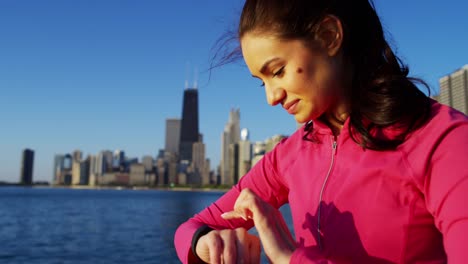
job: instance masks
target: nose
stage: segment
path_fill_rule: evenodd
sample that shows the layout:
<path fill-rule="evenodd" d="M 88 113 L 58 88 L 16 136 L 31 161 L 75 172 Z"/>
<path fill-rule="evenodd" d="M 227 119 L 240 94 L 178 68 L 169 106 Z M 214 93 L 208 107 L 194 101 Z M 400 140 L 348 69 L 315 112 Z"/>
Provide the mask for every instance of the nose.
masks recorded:
<path fill-rule="evenodd" d="M 283 101 L 286 96 L 286 92 L 284 89 L 280 88 L 271 88 L 265 87 L 265 90 L 268 104 L 272 106 L 275 106 L 283 102 Z"/>

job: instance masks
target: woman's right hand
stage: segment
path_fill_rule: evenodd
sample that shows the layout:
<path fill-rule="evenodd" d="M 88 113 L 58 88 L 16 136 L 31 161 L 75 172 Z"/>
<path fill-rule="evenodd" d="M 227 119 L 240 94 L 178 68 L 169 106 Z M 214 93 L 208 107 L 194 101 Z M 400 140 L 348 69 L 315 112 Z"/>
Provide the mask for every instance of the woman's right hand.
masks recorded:
<path fill-rule="evenodd" d="M 228 229 L 224 230 L 214 230 L 199 238 L 199 239 L 196 245 L 196 253 L 200 259 L 207 263 L 215 264 L 219 264 L 223 263 L 228 264 L 234 264 L 238 263 L 245 264 L 255 264 L 260 263 L 260 253 L 261 251 L 259 238 L 250 234 L 243 228 L 239 228 L 232 230 Z"/>

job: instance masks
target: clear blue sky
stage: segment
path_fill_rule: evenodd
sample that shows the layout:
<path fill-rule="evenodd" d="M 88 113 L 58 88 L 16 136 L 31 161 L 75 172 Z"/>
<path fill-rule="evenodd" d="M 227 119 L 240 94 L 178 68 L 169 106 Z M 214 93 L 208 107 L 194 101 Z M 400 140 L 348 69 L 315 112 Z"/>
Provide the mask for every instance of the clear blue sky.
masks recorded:
<path fill-rule="evenodd" d="M 268 106 L 258 80 L 252 79 L 243 64 L 231 65 L 214 71 L 210 82 L 205 71 L 209 64 L 210 49 L 218 37 L 228 29 L 234 27 L 243 1 L 233 0 L 174 0 L 170 1 L 134 0 L 0 0 L 0 180 L 18 181 L 22 149 L 27 147 L 36 150 L 35 180 L 52 180 L 53 155 L 80 149 L 86 154 L 92 154 L 104 149 L 124 149 L 130 157 L 140 157 L 147 154 L 154 155 L 164 146 L 165 118 L 180 116 L 183 90 L 188 66 L 199 67 L 200 125 L 207 147 L 207 154 L 216 166 L 219 162 L 221 133 L 231 107 L 241 107 L 241 126 L 250 128 L 252 140 L 262 140 L 275 134 L 291 134 L 296 128 L 294 120 L 278 107 L 274 108 Z M 461 0 L 433 1 L 375 0 L 385 27 L 391 34 L 398 53 L 410 66 L 412 75 L 424 78 L 436 91 L 438 78 L 468 63 L 468 2 Z"/>

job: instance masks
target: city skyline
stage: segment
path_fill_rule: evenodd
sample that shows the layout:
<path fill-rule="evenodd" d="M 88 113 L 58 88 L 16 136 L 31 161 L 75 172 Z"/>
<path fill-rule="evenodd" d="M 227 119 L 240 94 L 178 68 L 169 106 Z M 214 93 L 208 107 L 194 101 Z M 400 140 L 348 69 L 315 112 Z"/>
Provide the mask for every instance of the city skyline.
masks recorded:
<path fill-rule="evenodd" d="M 266 104 L 264 92 L 258 80 L 252 79 L 245 66 L 233 64 L 217 69 L 209 74 L 211 48 L 223 33 L 234 26 L 241 7 L 241 1 L 173 1 L 163 4 L 150 1 L 98 1 L 65 2 L 48 0 L 39 1 L 4 1 L 0 5 L 0 26 L 0 33 L 3 37 L 0 47 L 0 86 L 3 93 L 0 97 L 0 119 L 2 126 L 0 137 L 0 180 L 14 182 L 20 175 L 21 153 L 26 147 L 35 150 L 34 179 L 51 181 L 54 155 L 78 148 L 87 153 L 96 153 L 104 149 L 124 149 L 129 156 L 156 155 L 159 149 L 164 148 L 165 119 L 180 116 L 183 90 L 188 79 L 190 85 L 198 80 L 200 104 L 200 130 L 204 135 L 207 157 L 211 159 L 211 167 L 215 168 L 220 162 L 221 150 L 220 139 L 229 110 L 234 107 L 242 110 L 241 128 L 249 128 L 252 142 L 261 141 L 275 134 L 291 134 L 296 128 L 295 120 L 279 107 L 272 108 Z M 376 6 L 398 54 L 410 66 L 411 75 L 425 79 L 437 92 L 439 78 L 465 65 L 468 61 L 468 55 L 464 55 L 468 41 L 465 31 L 468 24 L 465 1 L 430 2 L 422 4 L 400 0 L 390 2 L 378 0 Z M 195 68 L 200 69 L 200 76 L 192 77 Z"/>

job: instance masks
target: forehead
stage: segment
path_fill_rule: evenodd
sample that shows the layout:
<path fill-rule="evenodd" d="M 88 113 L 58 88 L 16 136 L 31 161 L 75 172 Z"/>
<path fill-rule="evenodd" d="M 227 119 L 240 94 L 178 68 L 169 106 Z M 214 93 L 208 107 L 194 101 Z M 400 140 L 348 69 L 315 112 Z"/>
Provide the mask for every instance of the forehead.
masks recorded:
<path fill-rule="evenodd" d="M 275 37 L 271 36 L 257 35 L 251 34 L 247 34 L 242 37 L 240 42 L 243 56 L 246 63 L 252 73 L 257 72 L 262 66 L 265 62 L 273 58 L 286 59 L 290 57 L 302 47 L 303 47 L 298 40 L 281 40 Z"/>

